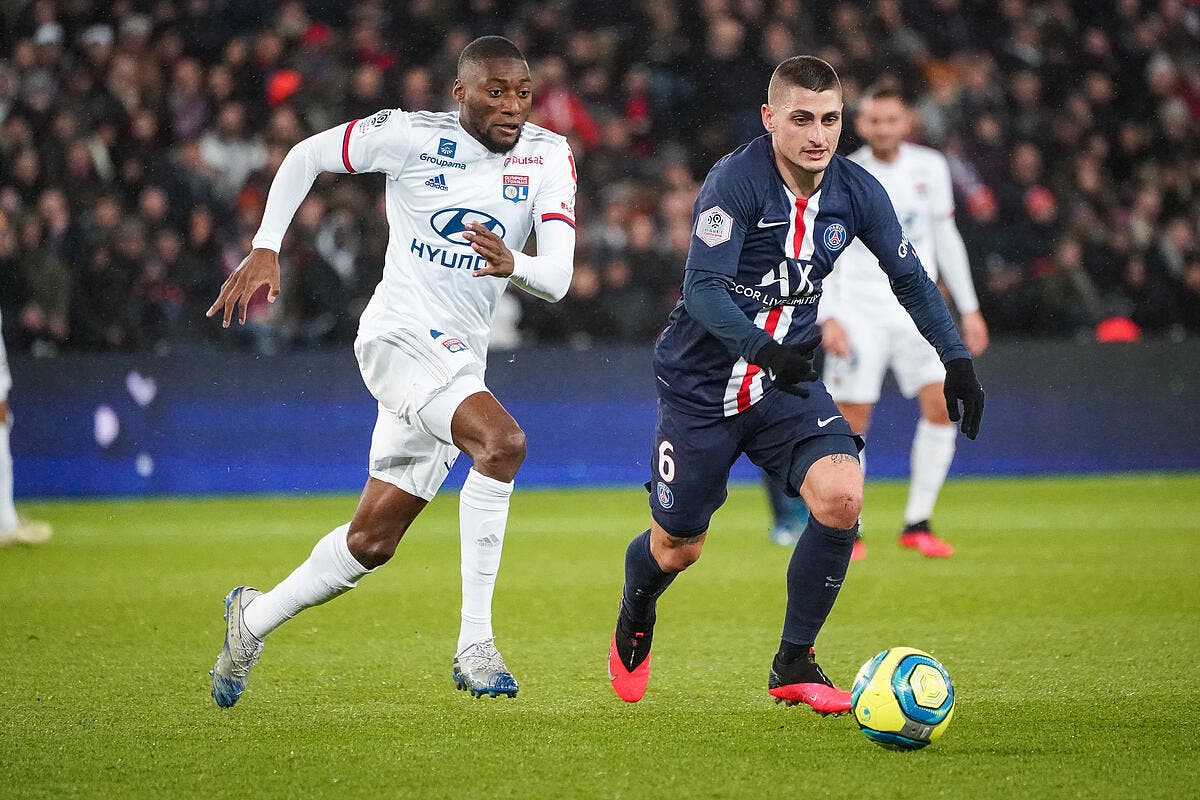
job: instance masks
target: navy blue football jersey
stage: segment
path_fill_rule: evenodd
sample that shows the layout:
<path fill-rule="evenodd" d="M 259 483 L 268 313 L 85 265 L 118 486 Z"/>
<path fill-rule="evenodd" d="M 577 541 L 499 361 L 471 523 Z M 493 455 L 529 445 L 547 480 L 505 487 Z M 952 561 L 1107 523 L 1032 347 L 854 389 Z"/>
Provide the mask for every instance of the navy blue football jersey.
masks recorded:
<path fill-rule="evenodd" d="M 729 276 L 732 299 L 746 316 L 780 343 L 796 343 L 817 337 L 816 315 L 823 281 L 848 243 L 856 236 L 876 255 L 898 298 L 944 362 L 969 355 L 939 294 L 906 238 L 883 186 L 860 165 L 835 154 L 816 192 L 806 199 L 795 196 L 786 185 L 775 164 L 771 136 L 765 134 L 725 156 L 710 170 L 693 207 L 694 228 L 686 268 Z M 757 402 L 774 387 L 765 371 L 732 352 L 689 314 L 684 300 L 679 301 L 656 345 L 654 363 L 660 398 L 685 412 L 705 416 L 733 416 Z"/>

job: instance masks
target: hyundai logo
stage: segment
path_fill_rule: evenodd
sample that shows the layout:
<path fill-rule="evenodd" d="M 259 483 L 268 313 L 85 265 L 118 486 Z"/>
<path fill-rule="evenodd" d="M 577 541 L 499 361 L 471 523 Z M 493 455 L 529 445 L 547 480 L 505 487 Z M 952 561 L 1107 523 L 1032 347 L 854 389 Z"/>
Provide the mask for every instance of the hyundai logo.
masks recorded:
<path fill-rule="evenodd" d="M 457 245 L 469 246 L 470 242 L 463 235 L 467 230 L 467 223 L 479 223 L 498 236 L 503 238 L 505 234 L 505 228 L 499 220 L 487 213 L 464 208 L 452 208 L 442 210 L 434 214 L 430 219 L 431 228 L 447 241 Z"/>

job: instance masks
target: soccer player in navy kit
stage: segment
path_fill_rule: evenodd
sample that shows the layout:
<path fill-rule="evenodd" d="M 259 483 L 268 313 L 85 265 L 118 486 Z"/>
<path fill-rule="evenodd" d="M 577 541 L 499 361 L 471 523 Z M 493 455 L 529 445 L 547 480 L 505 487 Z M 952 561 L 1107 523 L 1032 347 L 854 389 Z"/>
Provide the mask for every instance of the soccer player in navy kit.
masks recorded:
<path fill-rule="evenodd" d="M 807 704 L 822 715 L 849 711 L 850 695 L 827 678 L 814 659 L 813 644 L 842 586 L 862 504 L 863 479 L 857 458 L 861 445 L 820 382 L 812 362 L 821 337 L 815 320 L 823 282 L 843 248 L 856 236 L 878 257 L 894 292 L 946 365 L 945 396 L 950 417 L 970 440 L 977 436 L 985 397 L 941 295 L 910 246 L 884 189 L 865 169 L 835 154 L 842 124 L 842 91 L 834 68 L 818 58 L 798 55 L 779 64 L 772 77 L 761 117 L 768 133 L 734 151 L 711 168 L 694 206 L 695 225 L 685 271 L 684 292 L 656 346 L 654 362 L 659 398 L 650 492 L 652 527 L 633 539 L 626 552 L 624 591 L 609 656 L 609 672 L 616 694 L 630 703 L 642 699 L 648 683 L 656 601 L 679 573 L 698 560 L 713 512 L 725 502 L 729 469 L 741 452 L 805 501 L 812 512 L 787 569 L 787 603 L 781 643 L 770 670 L 767 689 L 779 701 Z"/>

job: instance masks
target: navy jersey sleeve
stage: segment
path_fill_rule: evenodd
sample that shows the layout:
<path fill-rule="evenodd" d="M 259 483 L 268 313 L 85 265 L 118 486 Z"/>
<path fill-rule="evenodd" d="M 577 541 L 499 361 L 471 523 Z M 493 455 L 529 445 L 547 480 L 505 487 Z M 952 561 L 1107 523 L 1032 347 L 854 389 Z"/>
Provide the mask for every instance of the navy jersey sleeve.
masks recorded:
<path fill-rule="evenodd" d="M 943 364 L 955 358 L 970 358 L 970 354 L 961 340 L 941 293 L 929 276 L 903 231 L 890 200 L 881 184 L 864 169 L 849 163 L 862 190 L 856 192 L 857 236 L 876 257 L 888 277 L 893 292 L 913 319 L 919 331 L 936 349 Z"/>
<path fill-rule="evenodd" d="M 752 185 L 743 176 L 733 175 L 727 160 L 711 169 L 698 195 L 693 208 L 694 225 L 685 270 L 684 305 L 689 314 L 735 355 L 751 360 L 764 343 L 770 340 L 770 335 L 753 323 L 729 296 L 730 280 L 737 274 L 744 241 L 757 205 Z"/>

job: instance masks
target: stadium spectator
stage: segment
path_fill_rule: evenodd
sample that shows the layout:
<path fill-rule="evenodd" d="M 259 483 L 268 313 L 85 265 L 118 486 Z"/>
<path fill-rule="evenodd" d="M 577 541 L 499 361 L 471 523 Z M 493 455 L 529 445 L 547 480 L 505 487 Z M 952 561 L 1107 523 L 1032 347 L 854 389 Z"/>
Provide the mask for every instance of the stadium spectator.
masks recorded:
<path fill-rule="evenodd" d="M 247 133 L 245 105 L 237 101 L 229 101 L 220 107 L 217 117 L 217 129 L 209 131 L 202 136 L 199 143 L 201 159 L 215 173 L 214 186 L 218 197 L 228 203 L 233 203 L 248 177 L 267 162 L 266 148 L 258 138 Z"/>

